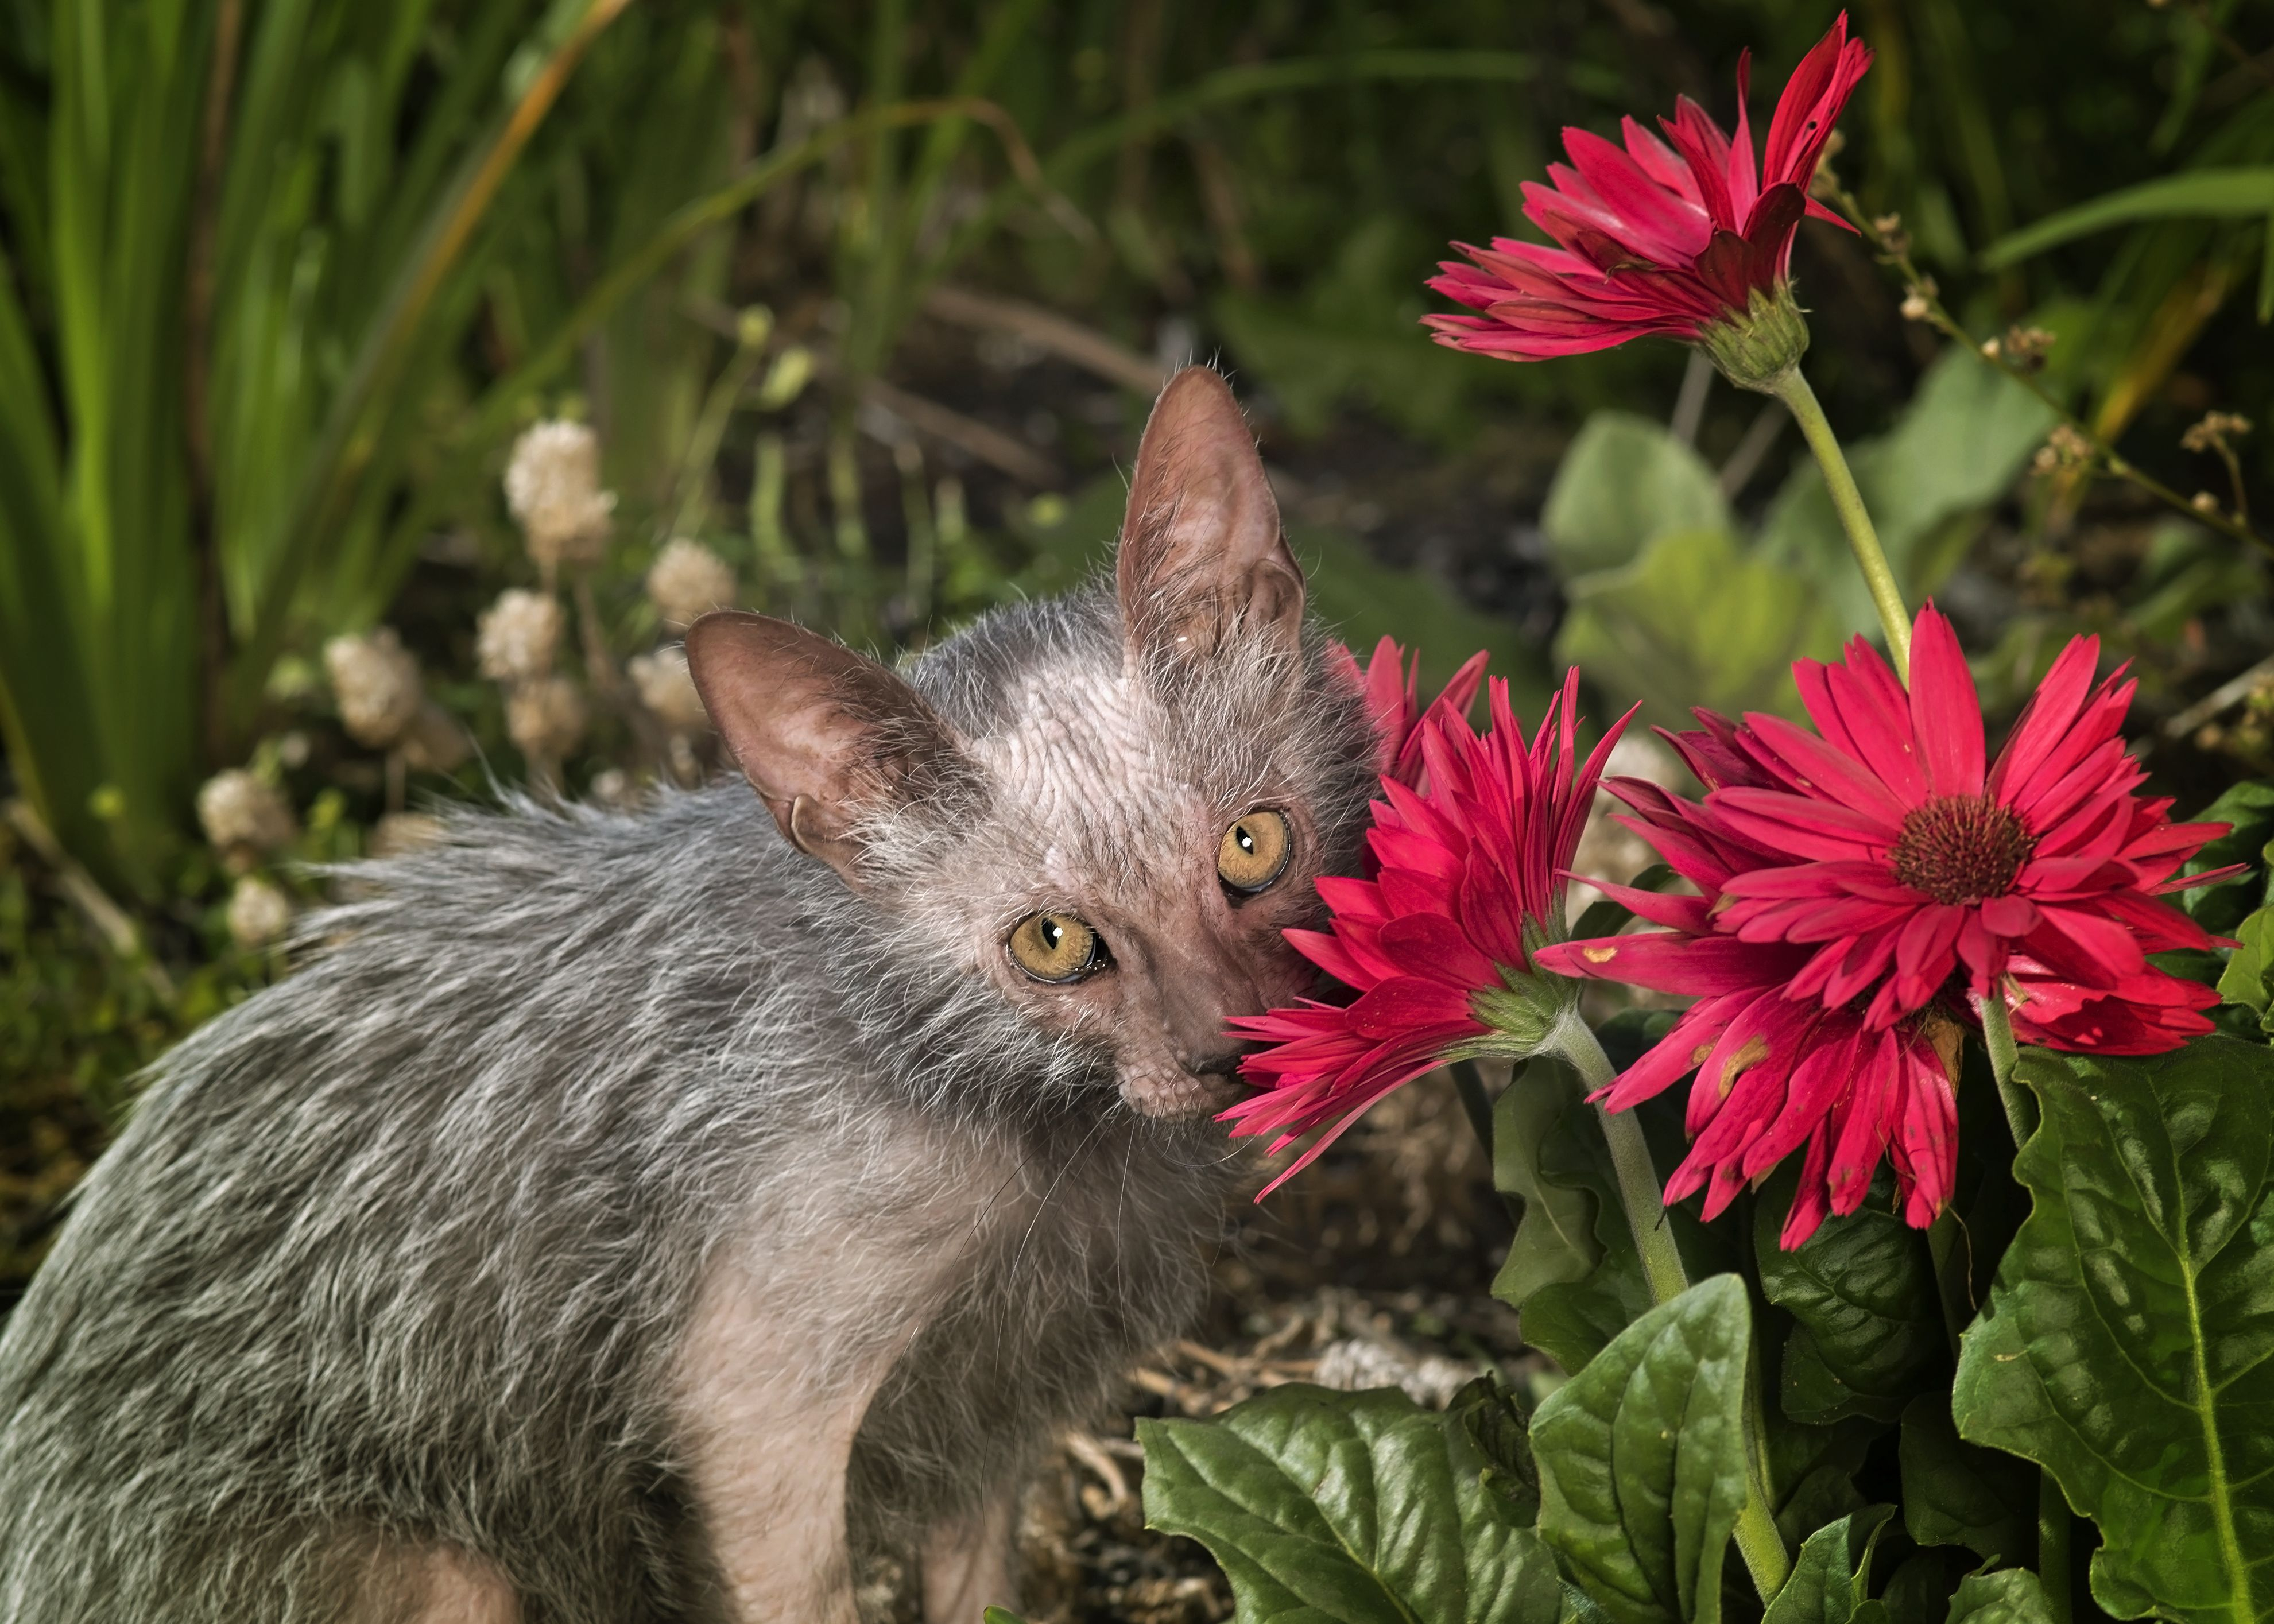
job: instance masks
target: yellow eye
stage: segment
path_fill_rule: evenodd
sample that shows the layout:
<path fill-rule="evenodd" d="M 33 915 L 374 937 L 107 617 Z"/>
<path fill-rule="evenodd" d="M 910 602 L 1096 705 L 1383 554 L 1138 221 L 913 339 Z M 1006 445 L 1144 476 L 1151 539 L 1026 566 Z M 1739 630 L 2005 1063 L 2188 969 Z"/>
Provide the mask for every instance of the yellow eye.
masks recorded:
<path fill-rule="evenodd" d="M 1068 914 L 1038 913 L 1027 916 L 1013 929 L 1006 946 L 1014 961 L 1030 978 L 1047 983 L 1064 983 L 1080 980 L 1101 966 L 1105 960 L 1103 941 L 1088 923 Z"/>
<path fill-rule="evenodd" d="M 1216 861 L 1222 882 L 1235 891 L 1251 894 L 1261 891 L 1276 881 L 1286 868 L 1293 846 L 1291 827 L 1284 814 L 1269 809 L 1253 812 L 1231 825 L 1221 838 Z"/>

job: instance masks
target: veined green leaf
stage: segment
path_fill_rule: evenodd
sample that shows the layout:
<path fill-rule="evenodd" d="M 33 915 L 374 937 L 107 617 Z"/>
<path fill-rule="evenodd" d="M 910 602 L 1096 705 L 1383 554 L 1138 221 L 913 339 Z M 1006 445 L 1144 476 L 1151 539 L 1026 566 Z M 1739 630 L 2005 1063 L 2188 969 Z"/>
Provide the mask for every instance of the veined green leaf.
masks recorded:
<path fill-rule="evenodd" d="M 1841 628 L 1817 581 L 1746 550 L 1724 531 L 1662 532 L 1624 567 L 1581 575 L 1570 582 L 1570 609 L 1555 644 L 1558 660 L 1581 665 L 1621 703 L 1644 701 L 1648 717 L 1666 724 L 1678 722 L 1693 704 L 1735 714 L 1750 709 L 1795 713 L 1799 703 L 1790 673 L 1791 662 L 1802 657 L 1831 658 L 1838 650 Z"/>
<path fill-rule="evenodd" d="M 1603 411 L 1591 415 L 1560 463 L 1540 516 L 1558 572 L 1567 577 L 1628 564 L 1655 538 L 1669 532 L 1728 532 L 1735 525 L 1713 471 L 1694 448 L 1678 440 L 1657 421 L 1624 412 Z"/>
<path fill-rule="evenodd" d="M 1985 268 L 2000 268 L 2079 237 L 2109 229 L 2150 220 L 2190 217 L 2225 218 L 2263 216 L 2274 210 L 2274 168 L 2256 167 L 2198 169 L 2160 177 L 2113 192 L 2044 218 L 1992 244 L 1980 257 Z"/>
<path fill-rule="evenodd" d="M 1543 1492 L 1538 1529 L 1569 1575 L 1615 1624 L 1713 1624 L 1719 1617 L 1721 1566 L 1746 1491 L 1746 1450 L 1743 1417 L 1751 1310 L 1742 1278 L 1727 1274 L 1702 1282 L 1639 1318 L 1538 1409 L 1531 1435 Z"/>
<path fill-rule="evenodd" d="M 1966 1336 L 1953 1402 L 1961 1435 L 2036 1460 L 2053 1474 L 2071 1504 L 2096 1519 L 2104 1539 L 2090 1568 L 2095 1598 L 2119 1618 L 2155 1613 L 2183 1624 L 2240 1624 L 2274 1617 L 2274 1049 L 2214 1035 L 2171 1054 L 2139 1059 L 2025 1053 L 2018 1073 L 2040 1101 L 2042 1124 L 2014 1163 L 2035 1206 L 2003 1259 L 1984 1316 Z"/>
<path fill-rule="evenodd" d="M 1233 1583 L 1239 1623 L 1345 1624 L 1555 1624 L 1561 1598 L 1553 1561 L 1536 1533 L 1506 1517 L 1503 1500 L 1480 1481 L 1472 1446 L 1442 1415 L 1422 1410 L 1395 1389 L 1352 1394 L 1291 1384 L 1247 1401 L 1209 1421 L 1140 1420 L 1137 1430 L 1145 1451 L 1144 1502 L 1148 1526 L 1195 1538 L 1209 1548 Z"/>
<path fill-rule="evenodd" d="M 2031 1547 L 2036 1535 L 2031 1521 L 2036 1507 L 2036 1475 L 2012 1456 L 1964 1443 L 1958 1436 L 1946 1396 L 1927 1393 L 1914 1400 L 1904 1412 L 1899 1454 L 1906 1530 L 1922 1545 L 1962 1545 L 1990 1561 L 2020 1560 Z"/>
<path fill-rule="evenodd" d="M 1547 1057 L 1524 1064 L 1495 1103 L 1492 1118 L 1495 1187 L 1523 1200 L 1522 1214 L 1513 1242 L 1492 1287 L 1494 1294 L 1519 1310 L 1541 1286 L 1582 1281 L 1599 1261 L 1603 1250 L 1594 1238 L 1594 1202 L 1585 1191 L 1549 1182 L 1540 1171 L 1540 1153 L 1561 1116 L 1582 1100 L 1585 1091 L 1574 1071 Z"/>
<path fill-rule="evenodd" d="M 1785 1345 L 1778 1391 L 1783 1412 L 1794 1421 L 1822 1424 L 1856 1415 L 1890 1422 L 1901 1414 L 1925 1374 L 1947 1363 L 1946 1333 L 1924 1237 L 1892 1214 L 1869 1207 L 1828 1220 L 1795 1251 L 1783 1251 L 1779 1237 L 1797 1173 L 1788 1163 L 1756 1207 L 1755 1252 L 1764 1295 L 1799 1321 Z"/>
<path fill-rule="evenodd" d="M 2024 1569 L 2008 1568 L 1991 1573 L 1967 1575 L 1961 1583 L 1950 1603 L 1946 1624 L 2052 1624 L 2052 1615 L 2037 1574 Z"/>
<path fill-rule="evenodd" d="M 1783 1590 L 1780 1590 L 1765 1614 L 1764 1624 L 1879 1624 L 1885 1612 L 1867 1598 L 1871 1552 L 1894 1508 L 1883 1505 L 1865 1507 L 1817 1530 L 1803 1542 Z"/>

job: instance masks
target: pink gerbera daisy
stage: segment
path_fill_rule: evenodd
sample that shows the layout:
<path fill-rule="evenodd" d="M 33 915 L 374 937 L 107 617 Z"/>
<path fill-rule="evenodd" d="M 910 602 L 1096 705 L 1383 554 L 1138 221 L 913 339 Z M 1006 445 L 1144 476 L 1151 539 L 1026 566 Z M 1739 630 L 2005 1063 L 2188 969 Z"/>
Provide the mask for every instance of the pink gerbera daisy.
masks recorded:
<path fill-rule="evenodd" d="M 1347 1006 L 1312 1001 L 1231 1022 L 1235 1033 L 1267 1045 L 1246 1059 L 1242 1071 L 1263 1088 L 1222 1114 L 1236 1137 L 1275 1133 L 1273 1154 L 1332 1124 L 1263 1193 L 1306 1165 L 1383 1094 L 1454 1056 L 1534 1049 L 1569 996 L 1531 974 L 1532 950 L 1560 933 L 1569 867 L 1605 762 L 1626 720 L 1614 726 L 1583 764 L 1576 753 L 1577 672 L 1572 671 L 1529 742 L 1511 710 L 1505 680 L 1488 683 L 1489 729 L 1480 735 L 1465 721 L 1465 706 L 1438 702 L 1417 729 L 1421 788 L 1386 771 L 1368 841 L 1376 872 L 1369 878 L 1321 878 L 1317 886 L 1334 914 L 1330 933 L 1288 930 L 1294 947 L 1359 995 Z"/>
<path fill-rule="evenodd" d="M 1787 291 L 1792 238 L 1803 214 L 1846 225 L 1807 194 L 1835 120 L 1872 59 L 1868 47 L 1848 37 L 1845 12 L 1799 65 L 1781 95 L 1758 171 L 1748 114 L 1750 58 L 1740 57 L 1736 136 L 1733 141 L 1697 103 L 1682 97 L 1675 118 L 1660 120 L 1665 141 L 1630 117 L 1623 121 L 1623 147 L 1577 128 L 1563 132 L 1570 165 L 1550 165 L 1548 185 L 1525 183 L 1525 215 L 1559 246 L 1496 237 L 1488 248 L 1454 244 L 1472 263 L 1445 262 L 1429 286 L 1480 314 L 1426 317 L 1439 343 L 1511 360 L 1535 360 L 1599 350 L 1654 334 L 1711 343 L 1720 330 L 1756 325 L 1766 308 L 1788 316 L 1780 342 L 1796 360 L 1806 337 Z"/>
<path fill-rule="evenodd" d="M 1346 645 L 1331 643 L 1328 656 L 1346 680 L 1361 692 L 1378 741 L 1376 771 L 1412 787 L 1419 785 L 1422 772 L 1422 723 L 1441 715 L 1466 716 L 1481 685 L 1489 655 L 1484 650 L 1472 655 L 1457 671 L 1435 700 L 1425 708 L 1419 702 L 1419 654 L 1409 657 L 1391 637 L 1384 635 L 1363 668 Z"/>
<path fill-rule="evenodd" d="M 2204 879 L 2176 873 L 2223 825 L 2171 823 L 2168 801 L 2137 796 L 2143 777 L 2119 732 L 2135 687 L 2120 673 L 2096 684 L 2097 639 L 2074 638 L 2052 667 L 1994 763 L 1988 763 L 1977 693 L 1949 622 L 1930 605 L 1916 617 L 1909 690 L 1860 638 L 1840 663 L 1798 662 L 1795 673 L 1815 733 L 1773 716 L 1749 715 L 1742 725 L 1700 710 L 1704 731 L 1668 736 L 1710 793 L 1698 804 L 1630 779 L 1609 786 L 1637 815 L 1623 820 L 1700 892 L 1691 897 L 1604 888 L 1664 931 L 1562 944 L 1534 956 L 1540 966 L 1697 996 L 1669 1035 L 1600 1094 L 1609 1109 L 1630 1108 L 1696 1070 L 1688 1116 L 1694 1146 L 1666 1192 L 1671 1200 L 1705 1188 L 1710 1217 L 1749 1182 L 1805 1145 L 1801 1186 L 1783 1236 L 1797 1245 L 1830 1213 L 1855 1211 L 1883 1154 L 1892 1158 L 1907 1219 L 1924 1228 L 1951 1196 L 1955 1165 L 1954 1070 L 1958 1034 L 1980 998 L 2005 1001 L 2020 1040 L 2066 1049 L 2157 1053 L 2207 1031 L 2215 992 L 2155 968 L 2148 954 L 2210 944 L 2203 930 L 2159 897 Z"/>

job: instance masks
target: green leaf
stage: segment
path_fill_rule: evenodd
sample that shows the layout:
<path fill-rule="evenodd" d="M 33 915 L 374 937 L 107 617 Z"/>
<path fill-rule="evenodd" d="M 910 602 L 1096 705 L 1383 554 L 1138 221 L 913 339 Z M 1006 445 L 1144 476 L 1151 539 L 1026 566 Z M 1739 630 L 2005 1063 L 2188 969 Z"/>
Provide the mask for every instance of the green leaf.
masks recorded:
<path fill-rule="evenodd" d="M 1564 456 L 1550 488 L 1540 521 L 1559 575 L 1568 577 L 1629 564 L 1651 542 L 1667 533 L 1733 530 L 1734 523 L 1714 473 L 1693 448 L 1676 440 L 1657 421 L 1624 412 L 1602 410 L 1591 416 Z"/>
<path fill-rule="evenodd" d="M 2017 1072 L 2040 1101 L 2041 1125 L 2014 1162 L 2034 1208 L 2005 1255 L 1984 1314 L 1965 1339 L 1953 1402 L 1960 1434 L 2037 1462 L 2054 1475 L 2071 1505 L 2097 1520 L 2104 1539 L 2091 1567 L 2094 1597 L 2119 1618 L 2156 1613 L 2180 1623 L 2274 1618 L 2274 1049 L 2215 1035 L 2170 1054 L 2138 1060 L 2026 1052 Z"/>
<path fill-rule="evenodd" d="M 983 1614 L 983 1624 L 1028 1624 L 1025 1619 L 1009 1609 L 998 1605 L 990 1605 L 984 1607 Z"/>
<path fill-rule="evenodd" d="M 1867 1598 L 1871 1551 L 1894 1508 L 1883 1505 L 1866 1507 L 1815 1530 L 1803 1544 L 1784 1588 L 1780 1590 L 1765 1614 L 1764 1624 L 1872 1624 L 1884 1612 Z"/>
<path fill-rule="evenodd" d="M 2024 387 L 1969 353 L 1953 349 L 1936 360 L 1889 433 L 1856 444 L 1849 452 L 1851 467 L 1905 597 L 1913 603 L 1933 590 L 1962 554 L 1967 534 L 1955 527 L 1969 514 L 2001 498 L 2055 420 L 2052 410 Z M 1845 632 L 1877 632 L 1878 617 L 1818 468 L 1811 459 L 1797 464 L 1773 505 L 1758 544 L 1763 556 L 1820 582 L 1826 607 Z"/>
<path fill-rule="evenodd" d="M 1594 1203 L 1585 1190 L 1551 1182 L 1541 1172 L 1540 1157 L 1550 1133 L 1565 1112 L 1582 1101 L 1585 1090 L 1575 1071 L 1555 1060 L 1542 1057 L 1523 1066 L 1493 1107 L 1493 1142 L 1495 1188 L 1523 1199 L 1522 1215 L 1508 1253 L 1492 1286 L 1494 1294 L 1519 1310 L 1543 1286 L 1582 1281 L 1601 1259 L 1602 1248 L 1594 1238 Z"/>
<path fill-rule="evenodd" d="M 1796 658 L 1834 656 L 1840 643 L 1841 626 L 1816 581 L 1743 549 L 1726 531 L 1708 530 L 1661 533 L 1627 566 L 1575 577 L 1567 587 L 1571 605 L 1555 646 L 1558 661 L 1582 665 L 1622 705 L 1640 700 L 1652 719 L 1678 723 L 1697 704 L 1733 714 L 1750 710 L 1796 712 L 1798 703 L 1789 669 Z"/>
<path fill-rule="evenodd" d="M 1544 1189 L 1581 1192 L 1593 1214 L 1592 1234 L 1598 1260 L 1581 1278 L 1536 1285 L 1520 1304 L 1524 1338 L 1575 1375 L 1621 1331 L 1652 1306 L 1598 1111 L 1582 1099 L 1572 1099 L 1537 1145 L 1538 1176 Z M 1667 1214 L 1690 1275 L 1699 1280 L 1736 1266 L 1726 1233 L 1705 1227 L 1687 1207 L 1677 1207 Z M 1636 1108 L 1662 1181 L 1686 1151 L 1683 1101 L 1669 1094 Z M 1669 1028 L 1675 1017 L 1665 1011 L 1628 1011 L 1608 1020 L 1597 1033 L 1615 1066 L 1625 1067 Z"/>
<path fill-rule="evenodd" d="M 1939 1301 L 1924 1236 L 1893 1214 L 1868 1207 L 1849 1215 L 1830 1217 L 1799 1249 L 1784 1251 L 1779 1237 L 1797 1173 L 1788 1168 L 1773 1180 L 1755 1207 L 1755 1251 L 1763 1294 L 1799 1322 L 1783 1349 L 1779 1395 L 1785 1415 L 1797 1422 L 1823 1424 L 1854 1415 L 1894 1421 L 1929 1373 L 1946 1365 L 1946 1342 Z"/>
<path fill-rule="evenodd" d="M 1535 1522 L 1540 1501 L 1538 1470 L 1529 1443 L 1528 1419 L 1515 1394 L 1490 1374 L 1477 1377 L 1455 1394 L 1445 1411 L 1446 1420 L 1475 1452 L 1481 1483 L 1499 1499 L 1501 1509 L 1513 1524 L 1529 1528 Z"/>
<path fill-rule="evenodd" d="M 2227 823 L 2228 832 L 2208 845 L 2186 866 L 2188 873 L 2201 873 L 2240 862 L 2263 870 L 2267 866 L 2266 849 L 2274 839 L 2274 783 L 2254 781 L 2233 785 L 2191 821 Z M 2274 872 L 2248 874 L 2212 885 L 2194 888 L 2180 893 L 2180 904 L 2207 931 L 2231 936 L 2248 914 L 2274 900 Z"/>
<path fill-rule="evenodd" d="M 2216 987 L 2225 1001 L 2249 1007 L 2263 1019 L 2267 1016 L 2274 989 L 2269 986 L 2270 951 L 2274 951 L 2274 940 L 2269 937 L 2270 926 L 2274 926 L 2274 908 L 2262 908 L 2247 916 L 2233 932 L 2238 942 Z"/>
<path fill-rule="evenodd" d="M 1969 1575 L 1962 1581 L 1950 1604 L 1946 1624 L 2052 1624 L 2052 1614 L 2037 1574 L 2024 1569 L 2008 1568 L 1987 1574 Z"/>
<path fill-rule="evenodd" d="M 2206 169 L 2163 177 L 2121 189 L 2046 217 L 1992 244 L 1980 257 L 1985 268 L 2002 268 L 2075 238 L 2119 226 L 2166 218 L 2232 218 L 2265 215 L 2274 208 L 2274 168 Z"/>
<path fill-rule="evenodd" d="M 1540 1403 L 1531 1439 L 1542 1480 L 1539 1536 L 1555 1549 L 1566 1572 L 1616 1624 L 1713 1623 L 1719 1617 L 1721 1568 L 1747 1486 L 1743 1416 L 1751 1311 L 1742 1278 L 1727 1274 L 1702 1282 L 1635 1320 L 1579 1373 Z"/>
<path fill-rule="evenodd" d="M 1988 1561 L 2019 1560 L 2035 1539 L 2036 1475 L 2011 1456 L 1967 1444 L 1959 1438 L 1946 1397 L 1923 1394 L 1904 1411 L 1899 1452 L 1906 1531 L 1920 1545 L 1967 1546 Z"/>
<path fill-rule="evenodd" d="M 1292 1384 L 1248 1400 L 1209 1421 L 1139 1420 L 1138 1433 L 1145 1452 L 1144 1504 L 1149 1527 L 1195 1538 L 1209 1548 L 1233 1583 L 1239 1624 L 1555 1624 L 1562 1599 L 1552 1559 L 1534 1531 L 1510 1522 L 1501 1499 L 1479 1480 L 1471 1444 L 1456 1425 L 1393 1389 L 1350 1394 Z"/>

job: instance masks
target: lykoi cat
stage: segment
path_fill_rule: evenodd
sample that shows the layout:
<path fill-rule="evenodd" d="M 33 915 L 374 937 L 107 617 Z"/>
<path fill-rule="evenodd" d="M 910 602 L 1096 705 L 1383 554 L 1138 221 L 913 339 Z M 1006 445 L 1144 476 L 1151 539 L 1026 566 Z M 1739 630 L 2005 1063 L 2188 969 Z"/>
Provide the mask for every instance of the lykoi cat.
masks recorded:
<path fill-rule="evenodd" d="M 1196 1305 L 1228 1181 L 1216 1109 L 1233 1095 L 1226 1018 L 1283 1004 L 1311 981 L 1280 929 L 1316 920 L 1314 877 L 1348 866 L 1371 784 L 1374 745 L 1359 702 L 1304 620 L 1304 588 L 1246 425 L 1220 379 L 1193 369 L 1169 384 L 1143 436 L 1112 585 L 999 611 L 895 672 L 778 620 L 712 614 L 688 636 L 700 691 L 748 782 L 673 796 L 632 817 L 575 808 L 455 816 L 439 849 L 357 869 L 358 896 L 320 919 L 304 968 L 197 1033 L 162 1064 L 126 1132 L 88 1179 L 51 1258 L 0 1338 L 0 1621 L 182 1621 L 852 1620 L 851 1552 L 872 1542 L 915 1553 L 934 1624 L 1008 1601 L 1011 1497 L 1036 1449 Z"/>

